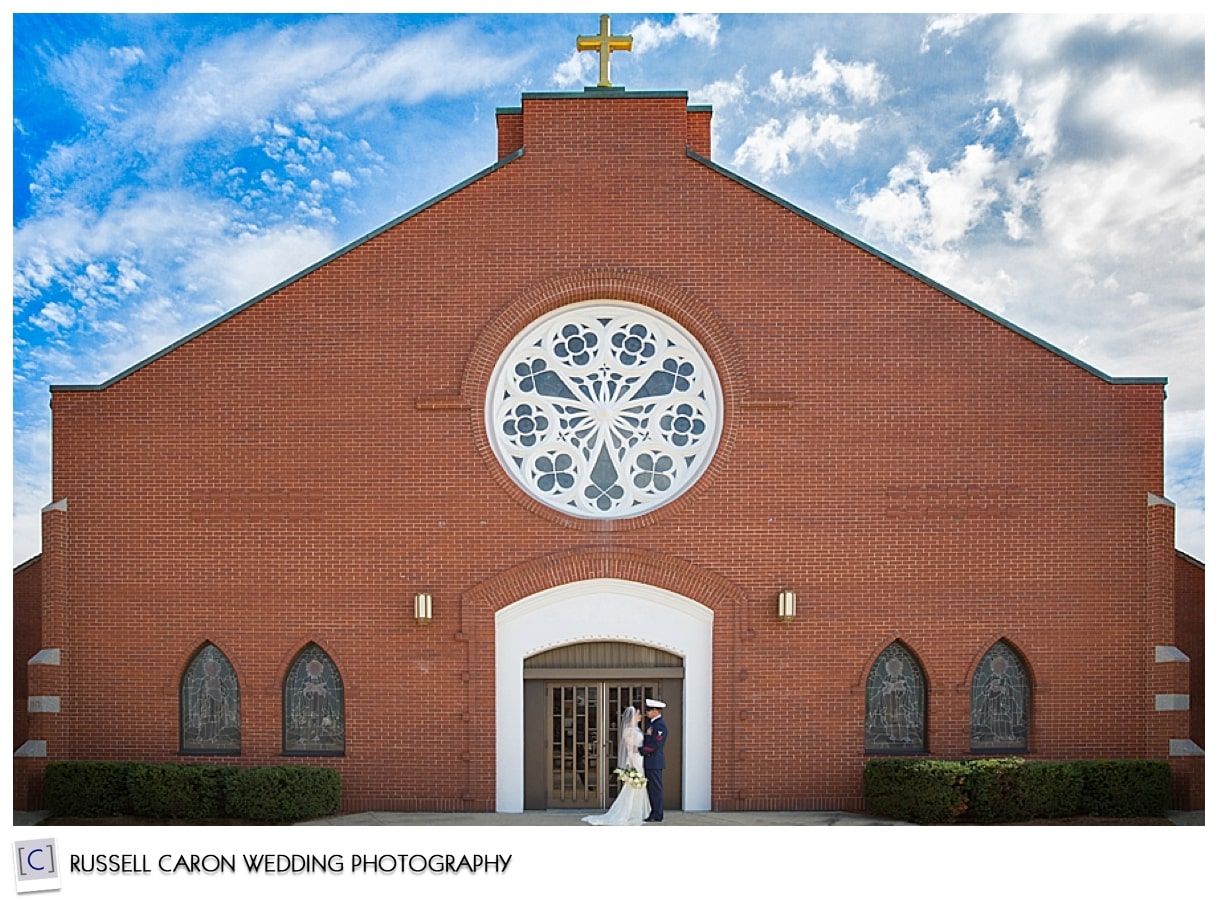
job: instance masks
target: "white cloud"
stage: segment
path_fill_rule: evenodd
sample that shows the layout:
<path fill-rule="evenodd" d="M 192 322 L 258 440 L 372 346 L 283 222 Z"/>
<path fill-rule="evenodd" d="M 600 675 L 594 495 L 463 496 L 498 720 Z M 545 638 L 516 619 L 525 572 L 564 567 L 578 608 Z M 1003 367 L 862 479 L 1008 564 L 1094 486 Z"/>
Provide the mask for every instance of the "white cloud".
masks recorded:
<path fill-rule="evenodd" d="M 923 261 L 957 247 L 971 229 L 981 222 L 1001 196 L 994 183 L 999 171 L 994 150 L 974 143 L 949 167 L 934 169 L 925 153 L 916 149 L 910 151 L 904 161 L 890 171 L 887 184 L 869 196 L 860 192 L 853 200 L 853 210 L 864 222 L 869 232 L 881 234 L 888 240 L 911 249 Z M 939 257 L 939 268 L 943 267 L 945 258 Z"/>
<path fill-rule="evenodd" d="M 874 62 L 866 63 L 854 62 L 844 63 L 829 57 L 826 49 L 819 49 L 807 73 L 794 73 L 788 78 L 781 69 L 770 75 L 771 98 L 780 103 L 794 103 L 813 97 L 826 104 L 836 104 L 842 96 L 851 103 L 875 104 L 881 97 L 885 89 L 885 79 Z"/>
<path fill-rule="evenodd" d="M 1053 72 L 1043 78 L 1031 79 L 1024 73 L 1009 72 L 996 82 L 993 97 L 1014 108 L 1022 136 L 1027 140 L 1029 154 L 1044 156 L 1053 153 L 1057 146 L 1059 118 L 1070 87 L 1070 80 L 1067 72 Z"/>
<path fill-rule="evenodd" d="M 951 39 L 959 38 L 974 22 L 985 17 L 981 14 L 967 13 L 953 14 L 933 17 L 929 20 L 923 32 L 920 51 L 926 54 L 931 48 L 932 39 L 941 36 Z"/>
<path fill-rule="evenodd" d="M 742 66 L 735 74 L 731 80 L 719 80 L 690 91 L 690 102 L 696 104 L 708 104 L 712 106 L 716 115 L 720 115 L 742 105 L 747 100 L 748 84 Z"/>
<path fill-rule="evenodd" d="M 51 331 L 56 331 L 63 327 L 69 327 L 76 322 L 76 314 L 73 309 L 57 302 L 50 302 L 43 306 L 39 314 L 33 317 L 31 321 L 38 326 Z"/>
<path fill-rule="evenodd" d="M 596 64 L 591 54 L 573 51 L 571 56 L 562 62 L 555 70 L 551 78 L 552 82 L 561 88 L 567 89 L 586 83 L 589 75 L 594 69 Z"/>
<path fill-rule="evenodd" d="M 1036 211 L 1036 183 L 1032 177 L 1019 177 L 1005 186 L 1006 207 L 1002 212 L 1002 219 L 1007 236 L 1014 241 L 1022 241 L 1033 235 L 1033 227 L 1028 221 L 1028 214 Z"/>
<path fill-rule="evenodd" d="M 75 108 L 88 118 L 110 119 L 127 104 L 115 100 L 126 96 L 123 87 L 129 70 L 138 65 L 143 57 L 142 51 L 135 47 L 107 48 L 93 41 L 86 41 L 77 45 L 72 52 L 51 59 L 48 66 L 48 76 L 51 82 L 65 94 Z"/>
<path fill-rule="evenodd" d="M 15 421 L 12 436 L 13 543 L 12 554 L 14 566 L 35 557 L 41 551 L 41 510 L 48 503 L 50 446 L 49 409 L 44 403 L 35 417 L 21 416 Z"/>
<path fill-rule="evenodd" d="M 718 41 L 719 21 L 717 14 L 700 13 L 696 14 L 678 13 L 668 25 L 662 25 L 650 19 L 646 19 L 630 28 L 633 35 L 633 53 L 644 54 L 679 38 L 700 41 L 713 49 Z"/>
<path fill-rule="evenodd" d="M 304 92 L 310 104 L 332 116 L 384 101 L 416 104 L 432 96 L 454 96 L 475 88 L 508 81 L 527 56 L 527 52 L 505 53 L 482 41 L 466 27 L 459 25 L 416 36 L 403 38 L 387 48 L 365 49 L 325 80 Z"/>
<path fill-rule="evenodd" d="M 119 61 L 122 66 L 127 67 L 133 67 L 141 63 L 145 57 L 144 51 L 138 47 L 128 46 L 123 47 L 113 47 L 109 48 L 109 55 L 113 58 Z"/>
<path fill-rule="evenodd" d="M 1205 418 L 1203 409 L 1194 409 L 1166 415 L 1164 426 L 1164 447 L 1167 475 L 1164 487 L 1167 497 L 1176 504 L 1176 544 L 1179 549 L 1198 559 L 1205 559 L 1204 535 L 1205 529 L 1205 477 L 1204 466 Z"/>
<path fill-rule="evenodd" d="M 736 150 L 733 159 L 734 165 L 755 170 L 763 176 L 790 172 L 795 164 L 794 159 L 811 155 L 823 158 L 828 151 L 849 152 L 856 147 L 865 123 L 847 121 L 835 113 L 821 113 L 811 116 L 799 110 L 785 123 L 772 119 L 754 129 Z"/>
<path fill-rule="evenodd" d="M 192 285 L 195 292 L 204 297 L 216 298 L 208 304 L 208 311 L 214 313 L 245 301 L 314 264 L 336 249 L 333 236 L 327 231 L 299 225 L 287 225 L 239 235 L 234 239 L 213 242 L 183 267 L 183 279 Z"/>
<path fill-rule="evenodd" d="M 288 106 L 307 85 L 315 85 L 336 77 L 359 51 L 361 43 L 346 35 L 332 34 L 326 39 L 301 40 L 295 28 L 280 32 L 239 34 L 207 47 L 204 56 L 189 56 L 171 70 L 169 81 L 149 98 L 143 112 L 125 125 L 140 140 L 162 149 L 191 145 L 210 133 L 241 132 L 251 123 L 269 117 Z"/>

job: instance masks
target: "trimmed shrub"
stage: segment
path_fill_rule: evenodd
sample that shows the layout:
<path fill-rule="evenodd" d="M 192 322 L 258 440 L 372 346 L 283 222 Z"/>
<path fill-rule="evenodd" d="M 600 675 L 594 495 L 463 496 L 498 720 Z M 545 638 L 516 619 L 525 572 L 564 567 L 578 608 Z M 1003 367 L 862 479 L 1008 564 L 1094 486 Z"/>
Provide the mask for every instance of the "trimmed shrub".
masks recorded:
<path fill-rule="evenodd" d="M 129 811 L 128 774 L 131 764 L 114 762 L 49 762 L 46 769 L 45 792 L 48 809 L 52 816 L 69 817 L 105 817 L 121 815 Z"/>
<path fill-rule="evenodd" d="M 226 782 L 238 771 L 235 767 L 216 765 L 135 764 L 130 768 L 128 786 L 132 813 L 139 816 L 162 818 L 200 819 L 224 817 L 226 808 Z"/>
<path fill-rule="evenodd" d="M 983 823 L 1008 822 L 1025 818 L 1020 796 L 1021 775 L 1025 763 L 1021 758 L 973 759 L 966 762 L 965 788 L 968 798 L 968 811 L 972 820 Z"/>
<path fill-rule="evenodd" d="M 202 819 L 228 816 L 268 822 L 285 822 L 336 814 L 341 802 L 341 778 L 335 770 L 303 766 L 272 766 L 242 769 L 233 766 L 198 764 L 153 764 L 106 761 L 102 762 L 51 762 L 46 769 L 46 794 L 49 813 L 57 817 L 97 818 L 129 814 L 150 818 Z"/>
<path fill-rule="evenodd" d="M 922 824 L 953 823 L 969 806 L 965 788 L 967 764 L 950 761 L 876 758 L 868 761 L 863 774 L 864 805 L 873 813 Z"/>
<path fill-rule="evenodd" d="M 1005 821 L 1013 821 L 1043 818 L 1060 818 L 1075 815 L 1081 809 L 1082 779 L 1077 769 L 1070 763 L 1032 761 L 1025 763 L 1019 773 L 1018 800 L 1022 813 L 1019 818 Z"/>
<path fill-rule="evenodd" d="M 1089 760 L 1072 763 L 1079 771 L 1081 778 L 1081 811 L 1088 815 L 1116 817 L 1162 816 L 1170 806 L 1170 767 L 1166 761 L 1148 760 Z"/>
<path fill-rule="evenodd" d="M 298 820 L 335 814 L 339 810 L 341 795 L 341 780 L 338 772 L 330 769 L 302 766 L 269 766 L 240 771 L 228 784 L 228 813 L 232 816 L 263 821 L 279 821 Z"/>
<path fill-rule="evenodd" d="M 865 804 L 871 812 L 924 824 L 952 823 L 967 813 L 969 820 L 984 824 L 1083 815 L 1125 818 L 1163 816 L 1170 802 L 1170 767 L 1166 761 L 1136 760 L 1030 762 L 1016 757 L 954 761 L 889 758 L 868 760 L 863 779 Z"/>

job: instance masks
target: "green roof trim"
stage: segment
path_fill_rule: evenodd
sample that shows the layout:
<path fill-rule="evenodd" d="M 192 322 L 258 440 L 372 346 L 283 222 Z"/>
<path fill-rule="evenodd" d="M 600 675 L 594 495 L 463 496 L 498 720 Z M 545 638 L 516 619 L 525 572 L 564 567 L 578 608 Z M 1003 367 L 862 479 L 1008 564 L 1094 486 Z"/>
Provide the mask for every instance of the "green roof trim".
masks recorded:
<path fill-rule="evenodd" d="M 688 91 L 628 91 L 622 88 L 597 88 L 593 87 L 579 93 L 573 92 L 521 92 L 522 101 L 533 99 L 560 100 L 585 100 L 590 98 L 605 99 L 684 99 L 688 101 Z"/>

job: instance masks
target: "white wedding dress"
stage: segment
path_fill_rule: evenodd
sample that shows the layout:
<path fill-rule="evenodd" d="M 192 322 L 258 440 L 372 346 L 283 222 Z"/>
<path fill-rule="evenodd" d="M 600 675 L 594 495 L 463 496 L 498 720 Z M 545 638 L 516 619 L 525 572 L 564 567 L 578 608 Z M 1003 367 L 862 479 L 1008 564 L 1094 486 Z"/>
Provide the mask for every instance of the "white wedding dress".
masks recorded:
<path fill-rule="evenodd" d="M 642 825 L 643 820 L 650 814 L 650 806 L 646 787 L 636 787 L 624 782 L 620 786 L 620 792 L 612 805 L 605 813 L 583 817 L 582 821 L 592 825 L 615 826 L 625 826 Z M 619 767 L 631 766 L 642 774 L 643 770 L 642 757 L 638 748 L 643 744 L 643 735 L 640 729 L 633 725 L 623 730 L 619 752 Z M 624 758 L 626 765 L 621 765 Z"/>

